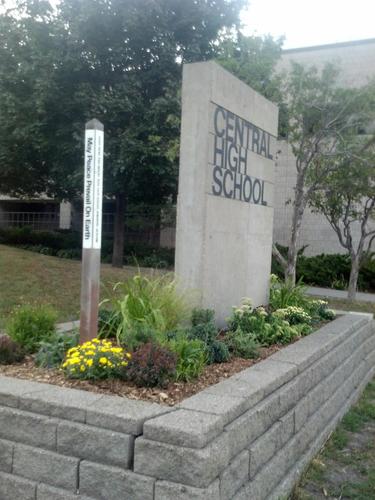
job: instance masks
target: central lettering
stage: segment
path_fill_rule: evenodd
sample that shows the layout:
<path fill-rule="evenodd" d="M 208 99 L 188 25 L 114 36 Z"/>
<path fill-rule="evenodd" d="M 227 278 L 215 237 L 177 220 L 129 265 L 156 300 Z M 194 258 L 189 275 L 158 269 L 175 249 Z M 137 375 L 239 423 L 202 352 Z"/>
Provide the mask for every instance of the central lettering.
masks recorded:
<path fill-rule="evenodd" d="M 271 135 L 267 132 L 220 106 L 216 105 L 213 116 L 214 139 L 213 150 L 213 173 L 212 194 L 255 204 L 267 205 L 265 198 L 265 181 L 250 176 L 248 170 L 248 159 L 250 151 L 269 160 L 274 160 L 271 151 Z"/>

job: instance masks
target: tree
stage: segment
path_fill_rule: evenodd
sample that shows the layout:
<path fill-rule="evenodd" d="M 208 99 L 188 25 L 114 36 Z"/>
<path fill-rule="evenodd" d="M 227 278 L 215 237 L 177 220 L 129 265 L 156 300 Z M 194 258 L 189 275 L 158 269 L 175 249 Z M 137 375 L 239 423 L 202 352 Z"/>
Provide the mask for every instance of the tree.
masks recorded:
<path fill-rule="evenodd" d="M 219 46 L 217 59 L 220 64 L 248 85 L 269 99 L 277 103 L 281 102 L 281 77 L 276 72 L 276 65 L 281 55 L 283 38 L 275 39 L 270 36 L 252 36 L 248 37 L 238 33 L 234 36 L 224 37 Z"/>
<path fill-rule="evenodd" d="M 58 5 L 56 13 L 52 12 L 47 2 L 32 0 L 25 3 L 19 2 L 18 12 L 2 15 L 1 22 L 7 33 L 0 41 L 0 68 L 5 61 L 7 66 L 0 70 L 0 135 L 8 137 L 0 146 L 0 160 L 7 170 L 0 174 L 0 180 L 7 190 L 20 193 L 35 191 L 70 197 L 75 193 L 80 194 L 82 183 L 82 136 L 85 121 L 95 116 L 105 124 L 105 193 L 116 198 L 116 212 L 113 265 L 122 265 L 124 214 L 126 203 L 137 202 L 159 203 L 177 193 L 177 159 L 169 154 L 179 134 L 178 123 L 175 119 L 178 89 L 181 81 L 181 63 L 212 58 L 217 52 L 216 39 L 223 28 L 236 26 L 243 0 L 64 0 Z M 17 181 L 20 167 L 26 165 L 30 173 L 23 189 Z M 21 100 L 14 92 L 13 83 L 22 86 Z M 23 139 L 15 142 L 14 132 Z"/>
<path fill-rule="evenodd" d="M 337 235 L 340 243 L 347 252 L 351 260 L 351 268 L 348 291 L 348 300 L 354 300 L 356 295 L 358 278 L 360 267 L 369 255 L 372 243 L 375 238 L 375 226 L 374 222 L 375 208 L 375 154 L 374 150 L 375 138 L 362 134 L 354 136 L 350 144 L 345 143 L 341 145 L 341 152 L 334 158 L 334 167 L 327 176 L 325 184 L 314 195 L 311 201 L 311 206 L 317 211 L 324 215 Z"/>
<path fill-rule="evenodd" d="M 274 245 L 274 255 L 283 267 L 286 280 L 295 283 L 296 275 L 296 265 L 298 249 L 298 240 L 305 209 L 317 191 L 325 187 L 327 177 L 336 169 L 335 158 L 341 154 L 340 149 L 344 142 L 349 149 L 351 142 L 350 137 L 357 133 L 359 127 L 363 127 L 371 119 L 369 115 L 374 114 L 374 109 L 367 105 L 368 89 L 343 89 L 337 86 L 338 69 L 331 65 L 326 65 L 320 73 L 316 68 L 305 68 L 299 64 L 293 63 L 291 71 L 285 78 L 283 88 L 285 116 L 286 120 L 281 131 L 285 134 L 285 139 L 291 146 L 296 161 L 296 183 L 294 189 L 293 212 L 288 247 L 288 253 L 286 259 Z"/>

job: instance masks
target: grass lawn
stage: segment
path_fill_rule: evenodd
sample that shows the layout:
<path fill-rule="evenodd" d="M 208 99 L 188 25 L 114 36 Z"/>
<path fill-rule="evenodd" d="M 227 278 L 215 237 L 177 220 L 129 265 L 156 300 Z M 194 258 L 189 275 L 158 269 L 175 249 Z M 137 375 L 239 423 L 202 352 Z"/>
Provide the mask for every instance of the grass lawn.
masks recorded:
<path fill-rule="evenodd" d="M 81 262 L 48 256 L 11 247 L 0 245 L 0 327 L 4 327 L 4 321 L 14 306 L 26 303 L 39 303 L 48 304 L 55 308 L 59 316 L 59 321 L 65 321 L 79 318 L 80 296 Z M 101 298 L 105 296 L 106 289 L 113 283 L 124 280 L 136 273 L 137 269 L 133 267 L 125 267 L 121 269 L 112 268 L 109 264 L 103 264 L 101 268 L 102 289 Z"/>
<path fill-rule="evenodd" d="M 370 313 L 375 314 L 375 303 L 371 302 L 354 301 L 350 301 L 346 299 L 332 298 L 323 298 L 328 301 L 330 307 L 339 310 L 352 311 Z"/>
<path fill-rule="evenodd" d="M 335 499 L 347 499 L 366 500 L 375 499 L 375 379 L 367 387 L 359 402 L 348 412 L 328 441 L 322 451 L 312 462 L 292 496 L 292 500 Z"/>

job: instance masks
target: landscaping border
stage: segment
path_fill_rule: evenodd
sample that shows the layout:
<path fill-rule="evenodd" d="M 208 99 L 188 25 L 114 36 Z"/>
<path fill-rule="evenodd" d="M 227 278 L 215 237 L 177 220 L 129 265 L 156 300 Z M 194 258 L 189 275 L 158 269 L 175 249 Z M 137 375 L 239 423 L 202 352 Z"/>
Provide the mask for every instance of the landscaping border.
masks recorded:
<path fill-rule="evenodd" d="M 374 323 L 370 315 L 347 315 L 337 319 L 314 333 L 279 351 L 263 361 L 185 400 L 175 408 L 7 377 L 0 377 L 0 498 L 26 500 L 116 499 L 143 500 L 236 500 L 277 499 L 289 493 L 305 467 L 320 448 L 345 412 L 356 400 L 375 372 L 375 344 Z"/>

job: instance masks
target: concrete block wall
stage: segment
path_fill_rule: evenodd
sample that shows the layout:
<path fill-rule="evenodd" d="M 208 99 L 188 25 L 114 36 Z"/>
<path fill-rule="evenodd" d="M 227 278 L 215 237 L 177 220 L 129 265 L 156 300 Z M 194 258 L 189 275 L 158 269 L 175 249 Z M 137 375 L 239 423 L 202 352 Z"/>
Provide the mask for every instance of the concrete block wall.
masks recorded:
<path fill-rule="evenodd" d="M 367 315 L 346 315 L 325 326 L 311 335 L 279 351 L 266 360 L 194 395 L 175 408 L 4 377 L 0 377 L 0 499 L 69 500 L 74 498 L 108 500 L 122 498 L 132 500 L 185 500 L 276 499 L 288 494 L 304 469 L 375 372 L 375 337 L 373 319 Z"/>

